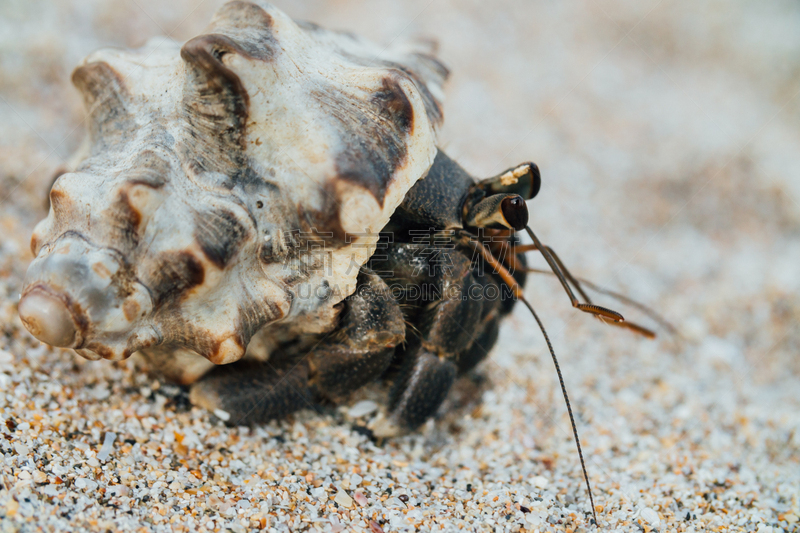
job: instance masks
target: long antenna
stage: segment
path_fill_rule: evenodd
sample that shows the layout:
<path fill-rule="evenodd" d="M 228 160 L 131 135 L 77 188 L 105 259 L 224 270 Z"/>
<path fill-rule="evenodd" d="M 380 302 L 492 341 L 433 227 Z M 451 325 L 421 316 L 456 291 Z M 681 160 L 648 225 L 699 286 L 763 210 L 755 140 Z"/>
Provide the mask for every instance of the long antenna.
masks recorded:
<path fill-rule="evenodd" d="M 555 354 L 548 335 L 542 323 L 534 309 L 526 299 L 520 298 L 533 315 L 544 337 L 556 369 L 560 385 L 566 405 L 570 420 L 575 441 L 577 448 L 582 469 L 590 500 L 591 509 L 595 525 L 598 524 L 592 492 L 588 475 L 582 451 L 582 447 L 580 441 L 570 402 L 559 363 Z"/>
<path fill-rule="evenodd" d="M 506 267 L 495 258 L 491 252 L 481 243 L 475 242 L 467 237 L 463 240 L 472 248 L 480 253 L 482 257 L 495 271 L 512 290 L 516 298 L 523 302 L 533 315 L 544 337 L 557 372 L 558 378 L 569 416 L 578 452 L 582 470 L 590 500 L 591 510 L 595 525 L 598 524 L 592 492 L 576 424 L 563 377 L 557 358 L 548 335 L 539 317 L 529 302 L 525 299 L 521 288 Z"/>

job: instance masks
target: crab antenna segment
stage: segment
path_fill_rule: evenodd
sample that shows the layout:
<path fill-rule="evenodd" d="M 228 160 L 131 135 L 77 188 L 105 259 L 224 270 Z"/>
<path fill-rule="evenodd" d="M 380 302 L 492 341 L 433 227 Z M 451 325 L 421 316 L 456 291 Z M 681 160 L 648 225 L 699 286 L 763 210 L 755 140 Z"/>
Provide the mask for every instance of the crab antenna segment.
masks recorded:
<path fill-rule="evenodd" d="M 525 298 L 519 285 L 510 273 L 493 255 L 482 243 L 475 242 L 467 238 L 466 240 L 482 257 L 495 271 L 512 290 L 516 298 L 522 301 L 532 314 L 538 325 L 544 337 L 558 376 L 560 386 L 566 405 L 572 428 L 573 434 L 578 452 L 582 470 L 590 500 L 591 509 L 595 525 L 598 524 L 592 492 L 576 424 L 561 370 L 549 337 L 540 319 L 530 303 Z"/>

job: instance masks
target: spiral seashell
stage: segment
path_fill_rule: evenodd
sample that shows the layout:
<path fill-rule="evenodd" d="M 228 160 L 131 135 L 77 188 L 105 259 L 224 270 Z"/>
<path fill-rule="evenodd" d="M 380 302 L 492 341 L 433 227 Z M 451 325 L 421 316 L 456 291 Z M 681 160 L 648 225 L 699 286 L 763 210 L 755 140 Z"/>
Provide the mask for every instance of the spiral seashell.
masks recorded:
<path fill-rule="evenodd" d="M 74 71 L 72 80 L 83 96 L 89 117 L 88 141 L 76 167 L 58 179 L 50 192 L 51 212 L 36 227 L 30 244 L 35 258 L 27 273 L 18 312 L 29 331 L 43 342 L 73 349 L 87 358 L 123 359 L 142 349 L 189 351 L 220 365 L 242 358 L 253 335 L 271 323 L 277 327 L 329 319 L 334 305 L 353 292 L 358 271 L 373 252 L 378 234 L 412 185 L 426 173 L 435 156 L 435 133 L 442 120 L 442 89 L 448 71 L 426 50 L 403 45 L 382 49 L 353 35 L 325 30 L 308 23 L 297 23 L 266 3 L 233 1 L 219 9 L 206 32 L 181 45 L 151 43 L 138 50 L 102 50 L 92 54 Z"/>

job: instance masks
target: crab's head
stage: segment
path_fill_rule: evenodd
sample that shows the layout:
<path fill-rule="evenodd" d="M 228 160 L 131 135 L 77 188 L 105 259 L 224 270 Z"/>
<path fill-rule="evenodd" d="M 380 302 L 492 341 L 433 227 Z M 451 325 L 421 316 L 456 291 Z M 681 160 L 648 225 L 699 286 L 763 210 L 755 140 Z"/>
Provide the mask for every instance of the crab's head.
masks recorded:
<path fill-rule="evenodd" d="M 73 81 L 83 95 L 89 115 L 89 141 L 75 168 L 58 178 L 50 193 L 51 207 L 47 218 L 37 225 L 30 244 L 35 258 L 28 271 L 18 310 L 22 321 L 33 335 L 50 345 L 73 348 L 87 358 L 122 359 L 139 350 L 162 344 L 187 348 L 218 364 L 240 359 L 254 333 L 271 322 L 318 315 L 321 308 L 333 306 L 354 290 L 359 267 L 369 258 L 380 231 L 411 186 L 425 174 L 436 153 L 434 133 L 441 120 L 441 86 L 447 71 L 427 52 L 407 47 L 382 50 L 353 36 L 296 23 L 270 5 L 237 1 L 227 4 L 216 14 L 207 32 L 183 44 L 155 42 L 139 50 L 94 52 L 73 74 Z"/>

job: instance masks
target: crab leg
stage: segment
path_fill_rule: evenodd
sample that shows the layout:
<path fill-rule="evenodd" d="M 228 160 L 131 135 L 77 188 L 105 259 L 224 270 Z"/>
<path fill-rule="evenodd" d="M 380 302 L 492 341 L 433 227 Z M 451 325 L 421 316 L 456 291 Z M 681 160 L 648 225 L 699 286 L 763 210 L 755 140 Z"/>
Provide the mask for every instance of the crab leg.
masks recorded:
<path fill-rule="evenodd" d="M 626 297 L 617 293 L 600 288 L 586 280 L 579 281 L 579 279 L 571 274 L 555 251 L 550 246 L 543 246 L 546 250 L 553 258 L 558 265 L 564 276 L 576 289 L 586 302 L 594 307 L 590 298 L 583 288 L 581 283 L 585 284 L 594 290 L 609 295 L 637 308 L 649 315 L 663 325 L 670 331 L 674 333 L 674 328 L 656 313 L 645 306 Z M 603 320 L 603 322 L 619 327 L 629 329 L 646 337 L 651 338 L 655 338 L 656 334 L 651 330 L 645 327 L 629 321 L 621 321 L 613 320 L 609 321 Z M 520 252 L 540 250 L 536 244 L 531 245 L 520 245 L 513 248 L 513 254 L 509 254 L 509 257 L 515 257 L 515 254 Z M 557 271 L 549 271 L 532 268 L 527 268 L 523 267 L 521 271 L 528 272 L 543 273 L 558 276 Z M 601 320 L 603 316 L 597 315 Z"/>
<path fill-rule="evenodd" d="M 588 303 L 581 303 L 574 295 L 567 280 L 559 265 L 560 261 L 556 262 L 551 253 L 550 249 L 542 244 L 530 228 L 526 225 L 525 229 L 528 234 L 555 274 L 558 278 L 568 295 L 573 306 L 585 312 L 610 319 L 615 322 L 623 322 L 624 320 L 621 314 L 603 307 Z M 579 292 L 589 301 L 585 294 L 581 289 Z M 570 279 L 574 281 L 571 275 L 567 274 Z"/>
<path fill-rule="evenodd" d="M 358 277 L 359 289 L 345 301 L 338 328 L 309 348 L 285 346 L 284 352 L 272 354 L 266 363 L 242 361 L 214 369 L 208 376 L 193 386 L 191 393 L 191 401 L 212 411 L 222 410 L 230 415 L 229 424 L 246 424 L 263 422 L 284 417 L 299 409 L 313 407 L 315 401 L 338 401 L 363 385 L 380 377 L 390 365 L 396 347 L 405 337 L 405 325 L 398 303 L 388 294 L 388 287 L 380 277 L 365 268 Z"/>

